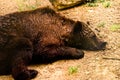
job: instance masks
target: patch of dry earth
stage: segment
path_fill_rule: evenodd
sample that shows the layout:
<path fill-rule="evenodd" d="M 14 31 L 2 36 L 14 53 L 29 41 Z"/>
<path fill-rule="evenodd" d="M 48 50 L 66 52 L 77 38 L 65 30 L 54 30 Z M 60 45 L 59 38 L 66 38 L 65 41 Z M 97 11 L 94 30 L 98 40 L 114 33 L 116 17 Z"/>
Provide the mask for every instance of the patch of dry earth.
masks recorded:
<path fill-rule="evenodd" d="M 95 52 L 91 51 L 85 51 L 85 56 L 83 59 L 75 60 L 63 60 L 57 61 L 51 64 L 41 65 L 33 65 L 28 67 L 34 69 L 35 69 L 39 71 L 39 72 L 38 76 L 34 79 L 32 80 L 120 80 L 120 31 L 114 32 L 110 30 L 110 26 L 116 23 L 119 23 L 120 25 L 120 0 L 111 0 L 111 7 L 108 8 L 104 8 L 101 3 L 100 3 L 98 7 L 88 7 L 85 5 L 77 7 L 63 11 L 59 11 L 60 14 L 72 19 L 77 20 L 79 20 L 85 22 L 90 22 L 91 27 L 96 33 L 100 38 L 108 42 L 107 49 L 104 51 L 99 51 Z M 16 0 L 0 0 L 0 15 L 2 15 L 14 12 L 18 10 Z M 68 68 L 71 66 L 78 66 L 78 72 L 74 74 L 70 75 L 69 76 Z M 39 0 L 41 4 L 40 7 L 47 6 L 51 6 L 51 5 L 48 0 Z M 5 74 L 4 76 L 0 76 L 0 80 L 13 80 L 11 76 L 11 75 L 6 76 Z M 104 22 L 105 23 L 104 27 L 98 27 L 98 25 L 100 22 Z"/>

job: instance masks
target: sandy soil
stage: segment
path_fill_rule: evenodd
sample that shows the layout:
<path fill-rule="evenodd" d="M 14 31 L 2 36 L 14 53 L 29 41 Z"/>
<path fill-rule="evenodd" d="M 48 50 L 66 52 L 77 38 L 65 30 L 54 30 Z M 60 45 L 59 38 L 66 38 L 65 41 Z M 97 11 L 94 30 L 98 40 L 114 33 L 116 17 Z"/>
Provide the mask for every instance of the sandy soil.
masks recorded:
<path fill-rule="evenodd" d="M 83 59 L 75 60 L 63 60 L 57 61 L 51 64 L 35 65 L 33 65 L 29 66 L 29 68 L 38 70 L 39 72 L 38 76 L 34 79 L 32 80 L 120 80 L 120 30 L 113 32 L 115 31 L 110 30 L 110 27 L 114 24 L 120 24 L 120 0 L 110 0 L 111 6 L 107 8 L 103 7 L 102 3 L 99 3 L 99 6 L 95 7 L 89 7 L 85 5 L 80 6 L 70 9 L 62 11 L 59 11 L 60 14 L 65 16 L 66 17 L 76 20 L 79 20 L 85 22 L 90 22 L 91 27 L 100 38 L 108 42 L 106 50 L 102 51 L 83 51 L 85 52 L 85 56 Z M 18 0 L 0 0 L 0 15 L 2 15 L 10 13 L 17 11 L 19 11 L 18 8 L 18 4 L 16 1 Z M 48 0 L 38 0 L 40 4 L 40 6 L 38 7 L 48 6 L 52 7 Z M 72 67 L 70 66 L 76 67 L 76 65 L 78 69 L 77 72 L 73 74 L 69 74 L 69 67 Z M 10 76 L 12 75 L 3 75 L 5 76 L 0 76 L 0 80 L 12 80 L 14 79 Z M 98 27 L 99 23 L 103 23 L 104 21 L 104 23 L 103 27 Z M 32 0 L 23 0 L 26 1 L 34 1 Z"/>

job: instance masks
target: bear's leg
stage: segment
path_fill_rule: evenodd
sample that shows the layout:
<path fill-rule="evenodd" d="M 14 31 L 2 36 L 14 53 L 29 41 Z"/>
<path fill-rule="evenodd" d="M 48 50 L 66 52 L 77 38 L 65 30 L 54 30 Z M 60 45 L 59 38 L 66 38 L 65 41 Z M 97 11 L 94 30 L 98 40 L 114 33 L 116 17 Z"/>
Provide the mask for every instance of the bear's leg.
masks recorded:
<path fill-rule="evenodd" d="M 58 57 L 58 58 L 61 57 L 59 58 L 68 59 L 79 59 L 84 57 L 84 52 L 81 50 L 75 48 L 67 47 L 60 47 L 62 48 L 58 48 L 58 54 L 59 52 Z"/>
<path fill-rule="evenodd" d="M 11 63 L 12 63 L 11 67 L 12 75 L 13 76 L 15 80 L 30 80 L 30 79 L 35 77 L 36 76 L 38 72 L 34 70 L 29 70 L 26 65 L 31 61 L 33 53 L 33 49 L 32 44 L 30 40 L 26 38 L 18 38 L 20 37 L 16 38 L 15 36 L 15 40 L 14 38 L 11 42 L 12 48 L 11 46 L 12 53 L 10 54 L 14 55 L 12 57 Z"/>
<path fill-rule="evenodd" d="M 44 49 L 41 53 L 41 51 L 39 52 L 38 50 L 37 54 L 34 54 L 33 59 L 34 62 L 39 62 L 37 63 L 42 62 L 51 62 L 62 59 L 78 59 L 84 57 L 84 52 L 78 49 L 69 47 L 65 47 L 59 46 L 60 47 L 52 46 L 48 46 L 50 47 L 46 47 L 45 52 Z"/>
<path fill-rule="evenodd" d="M 59 47 L 57 48 L 53 48 L 52 50 L 48 51 L 48 55 L 49 54 L 53 55 L 54 58 L 52 59 L 57 59 L 55 58 L 60 59 L 77 59 L 85 57 L 84 56 L 84 52 L 81 50 L 75 48 L 67 47 Z"/>
<path fill-rule="evenodd" d="M 29 62 L 30 60 L 31 62 L 32 56 L 31 52 L 27 51 L 19 51 L 12 61 L 13 61 L 12 64 L 12 76 L 13 76 L 15 80 L 30 80 L 30 79 L 35 77 L 36 76 L 38 72 L 35 70 L 31 70 L 27 69 L 27 66 L 26 66 Z"/>

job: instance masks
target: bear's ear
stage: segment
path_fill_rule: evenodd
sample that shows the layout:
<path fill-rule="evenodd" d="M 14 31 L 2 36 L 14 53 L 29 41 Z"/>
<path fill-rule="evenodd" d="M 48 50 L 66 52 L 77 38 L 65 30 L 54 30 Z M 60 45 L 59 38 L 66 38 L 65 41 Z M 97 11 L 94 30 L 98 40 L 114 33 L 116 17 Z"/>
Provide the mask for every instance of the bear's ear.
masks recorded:
<path fill-rule="evenodd" d="M 81 31 L 82 31 L 82 26 L 83 26 L 81 22 L 77 21 L 74 26 L 73 31 L 73 33 L 77 33 Z"/>

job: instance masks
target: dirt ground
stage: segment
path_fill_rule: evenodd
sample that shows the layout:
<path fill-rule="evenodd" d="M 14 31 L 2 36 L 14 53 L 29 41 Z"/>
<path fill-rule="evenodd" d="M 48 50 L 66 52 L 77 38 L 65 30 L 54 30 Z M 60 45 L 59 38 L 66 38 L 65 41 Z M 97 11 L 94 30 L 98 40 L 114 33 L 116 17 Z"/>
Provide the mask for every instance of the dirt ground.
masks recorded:
<path fill-rule="evenodd" d="M 58 11 L 60 14 L 66 17 L 70 18 L 74 20 L 79 20 L 85 22 L 89 22 L 91 26 L 91 27 L 99 37 L 108 43 L 107 46 L 106 50 L 102 51 L 84 51 L 85 53 L 85 57 L 81 59 L 77 60 L 63 60 L 57 61 L 51 64 L 35 65 L 33 65 L 29 66 L 29 68 L 38 70 L 39 72 L 38 76 L 34 79 L 32 80 L 120 80 L 120 30 L 114 31 L 113 31 L 109 28 L 114 24 L 120 24 L 120 0 L 110 0 L 110 7 L 107 8 L 103 7 L 102 3 L 99 3 L 99 6 L 95 7 L 89 7 L 85 5 L 79 6 L 69 9 L 62 11 Z M 18 0 L 0 0 L 0 15 L 2 15 L 10 13 L 17 11 L 19 11 L 18 8 L 18 4 L 16 1 Z M 39 4 L 40 3 L 39 7 L 48 6 L 52 7 L 48 0 L 38 0 Z M 12 75 L 3 75 L 5 76 L 0 76 L 0 80 L 12 80 L 14 79 L 10 76 Z M 70 66 L 76 67 L 77 65 L 77 72 L 70 74 L 69 69 Z M 23 0 L 26 1 L 31 1 L 31 3 L 36 0 Z"/>

